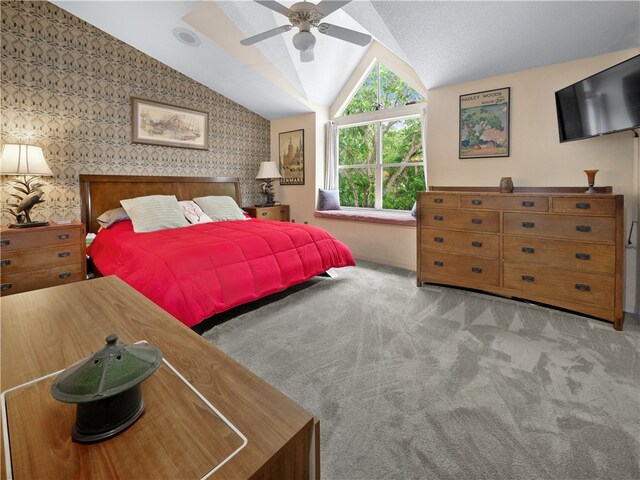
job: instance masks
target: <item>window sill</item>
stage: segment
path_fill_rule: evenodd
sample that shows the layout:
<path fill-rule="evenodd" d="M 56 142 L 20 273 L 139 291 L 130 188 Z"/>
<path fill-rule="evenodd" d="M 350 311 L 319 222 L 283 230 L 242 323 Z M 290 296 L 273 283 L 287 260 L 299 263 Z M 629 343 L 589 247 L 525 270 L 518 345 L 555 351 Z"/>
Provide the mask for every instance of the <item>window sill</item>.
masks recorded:
<path fill-rule="evenodd" d="M 315 211 L 314 217 L 351 221 L 374 223 L 415 227 L 416 225 L 416 219 L 408 213 L 399 213 L 383 211 L 364 210 L 360 211 L 354 210 L 329 210 L 325 211 Z"/>

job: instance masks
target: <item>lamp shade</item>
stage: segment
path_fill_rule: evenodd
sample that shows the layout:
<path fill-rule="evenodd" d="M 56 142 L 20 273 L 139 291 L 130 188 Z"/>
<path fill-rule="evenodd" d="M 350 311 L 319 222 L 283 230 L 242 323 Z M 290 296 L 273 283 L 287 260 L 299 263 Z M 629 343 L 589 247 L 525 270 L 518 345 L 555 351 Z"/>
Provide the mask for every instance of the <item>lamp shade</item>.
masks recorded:
<path fill-rule="evenodd" d="M 270 162 L 261 162 L 260 164 L 259 171 L 255 179 L 264 179 L 277 178 L 281 178 L 281 176 L 277 166 L 276 162 L 268 161 Z"/>
<path fill-rule="evenodd" d="M 3 175 L 27 175 L 52 176 L 53 174 L 46 161 L 41 147 L 21 144 L 5 144 L 0 155 L 0 173 Z"/>

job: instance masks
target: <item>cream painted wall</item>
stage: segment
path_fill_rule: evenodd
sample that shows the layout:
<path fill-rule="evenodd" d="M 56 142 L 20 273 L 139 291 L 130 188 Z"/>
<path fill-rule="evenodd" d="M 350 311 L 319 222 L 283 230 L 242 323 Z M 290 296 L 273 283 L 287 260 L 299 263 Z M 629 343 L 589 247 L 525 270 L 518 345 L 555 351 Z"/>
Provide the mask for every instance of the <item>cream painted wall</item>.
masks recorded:
<path fill-rule="evenodd" d="M 305 185 L 291 185 L 281 186 L 278 181 L 274 181 L 276 196 L 276 201 L 290 205 L 290 218 L 298 223 L 311 222 L 315 208 L 316 170 L 317 144 L 323 144 L 324 139 L 317 139 L 317 127 L 316 118 L 320 115 L 322 110 L 318 109 L 320 113 L 310 113 L 271 121 L 271 161 L 279 162 L 279 133 L 300 129 L 304 129 Z"/>
<path fill-rule="evenodd" d="M 616 193 L 625 195 L 626 235 L 628 235 L 632 219 L 637 217 L 637 199 L 633 194 L 634 150 L 634 132 L 630 131 L 589 139 L 560 144 L 558 137 L 554 92 L 564 87 L 640 53 L 640 47 L 605 55 L 543 67 L 428 91 L 427 126 L 428 135 L 427 144 L 428 185 L 497 186 L 501 177 L 512 176 L 515 186 L 577 186 L 586 185 L 585 169 L 599 169 L 596 179 L 596 185 L 611 185 Z M 510 156 L 506 158 L 458 159 L 458 115 L 459 95 L 502 87 L 511 87 Z M 637 250 L 626 249 L 626 311 L 633 312 L 638 301 L 638 269 L 636 259 Z"/>
<path fill-rule="evenodd" d="M 640 53 L 640 48 L 525 71 L 428 91 L 427 137 L 428 181 L 429 185 L 496 186 L 502 176 L 511 176 L 515 184 L 521 186 L 578 186 L 587 184 L 583 169 L 596 168 L 600 170 L 596 179 L 597 185 L 611 185 L 616 193 L 625 194 L 626 236 L 633 217 L 637 219 L 639 199 L 633 194 L 634 176 L 634 133 L 627 132 L 562 144 L 558 140 L 554 92 L 561 88 Z M 416 270 L 416 228 L 313 218 L 317 188 L 323 186 L 325 126 L 329 114 L 325 109 L 315 113 L 271 122 L 271 160 L 278 161 L 278 132 L 305 127 L 305 152 L 306 186 L 279 188 L 277 199 L 291 205 L 292 218 L 322 227 L 349 246 L 356 258 Z M 458 95 L 501 87 L 511 87 L 511 150 L 508 158 L 470 159 L 458 160 Z M 637 250 L 626 249 L 626 312 L 636 311 L 640 302 Z M 341 92 L 336 102 L 345 100 Z M 315 148 L 311 144 L 312 135 L 316 143 Z"/>

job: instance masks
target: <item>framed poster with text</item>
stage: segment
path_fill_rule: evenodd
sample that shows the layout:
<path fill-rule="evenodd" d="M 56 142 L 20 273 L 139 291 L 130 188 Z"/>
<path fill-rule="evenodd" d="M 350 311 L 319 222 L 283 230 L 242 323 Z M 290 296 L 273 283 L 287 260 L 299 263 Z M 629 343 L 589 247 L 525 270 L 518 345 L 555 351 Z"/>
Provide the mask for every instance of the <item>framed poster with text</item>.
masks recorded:
<path fill-rule="evenodd" d="M 304 158 L 304 129 L 279 133 L 279 169 L 281 176 L 280 181 L 280 185 L 305 185 Z"/>
<path fill-rule="evenodd" d="M 480 92 L 460 96 L 459 109 L 459 158 L 509 157 L 509 149 L 510 87 Z"/>

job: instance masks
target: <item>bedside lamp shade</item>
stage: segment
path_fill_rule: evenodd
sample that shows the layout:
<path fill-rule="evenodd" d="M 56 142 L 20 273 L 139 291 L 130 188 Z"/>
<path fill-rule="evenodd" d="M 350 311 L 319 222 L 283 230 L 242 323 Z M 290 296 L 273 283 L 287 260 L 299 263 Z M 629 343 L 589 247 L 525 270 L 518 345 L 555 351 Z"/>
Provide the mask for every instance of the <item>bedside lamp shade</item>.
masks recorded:
<path fill-rule="evenodd" d="M 25 175 L 52 176 L 53 174 L 46 161 L 41 147 L 21 144 L 5 144 L 0 155 L 0 173 L 3 175 Z"/>
<path fill-rule="evenodd" d="M 39 176 L 54 176 L 46 161 L 41 147 L 21 144 L 5 144 L 0 154 L 0 174 L 23 176 L 22 178 L 10 179 L 9 183 L 22 195 L 16 194 L 11 195 L 15 200 L 11 203 L 6 203 L 7 208 L 2 209 L 15 217 L 17 223 L 8 225 L 13 228 L 24 228 L 48 225 L 48 222 L 40 222 L 32 221 L 30 214 L 32 208 L 38 204 L 44 203 L 42 186 L 39 182 Z"/>
<path fill-rule="evenodd" d="M 281 176 L 277 166 L 276 162 L 268 161 L 270 162 L 261 162 L 260 164 L 259 171 L 255 179 L 266 179 L 281 178 Z"/>

